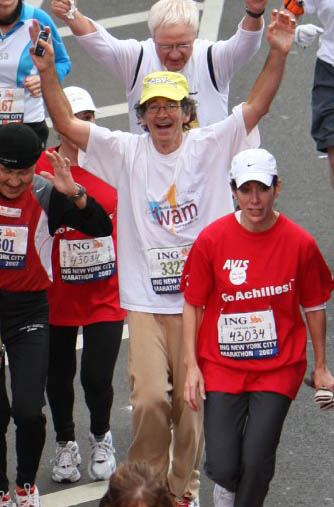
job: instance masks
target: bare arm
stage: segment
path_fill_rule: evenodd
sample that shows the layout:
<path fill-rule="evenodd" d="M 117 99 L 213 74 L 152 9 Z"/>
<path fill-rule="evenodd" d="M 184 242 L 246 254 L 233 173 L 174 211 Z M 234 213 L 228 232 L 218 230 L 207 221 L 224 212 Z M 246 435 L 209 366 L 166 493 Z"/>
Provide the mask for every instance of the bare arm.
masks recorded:
<path fill-rule="evenodd" d="M 83 121 L 76 118 L 73 113 L 70 105 L 60 85 L 54 60 L 54 53 L 50 37 L 50 42 L 40 41 L 45 50 L 45 54 L 41 57 L 34 55 L 33 50 L 33 45 L 30 49 L 30 53 L 35 65 L 39 71 L 41 82 L 41 86 L 43 97 L 52 120 L 57 131 L 68 138 L 81 149 L 86 151 L 90 130 L 89 122 Z M 35 19 L 30 29 L 31 38 L 34 43 L 40 28 L 38 23 Z M 49 31 L 48 27 L 44 28 Z"/>
<path fill-rule="evenodd" d="M 314 369 L 314 382 L 315 388 L 326 387 L 334 391 L 334 379 L 327 368 L 326 361 L 326 314 L 325 310 L 317 310 L 315 311 L 310 311 L 305 314 L 307 323 L 312 341 L 314 353 L 315 368 Z"/>
<path fill-rule="evenodd" d="M 77 36 L 87 35 L 88 34 L 96 31 L 94 24 L 78 10 L 76 10 L 73 16 L 73 19 L 68 18 L 67 14 L 69 10 L 69 4 L 68 0 L 52 0 L 51 5 L 52 12 L 59 18 L 63 20 L 70 28 L 73 34 Z"/>
<path fill-rule="evenodd" d="M 256 18 L 251 16 L 246 13 L 242 24 L 242 28 L 246 30 L 253 31 L 258 31 L 262 29 L 263 23 L 263 16 Z M 256 14 L 263 12 L 267 4 L 267 0 L 246 0 L 245 4 L 247 9 L 252 13 Z"/>
<path fill-rule="evenodd" d="M 184 389 L 184 399 L 189 406 L 194 410 L 200 410 L 200 405 L 197 396 L 198 392 L 201 399 L 205 400 L 205 389 L 203 376 L 198 366 L 196 356 L 196 347 L 199 330 L 202 321 L 203 313 L 203 307 L 194 306 L 186 302 L 184 305 L 183 318 L 184 356 L 185 365 L 187 370 Z"/>
<path fill-rule="evenodd" d="M 272 13 L 272 20 L 267 30 L 267 39 L 270 45 L 270 51 L 264 66 L 253 87 L 247 100 L 243 105 L 243 114 L 246 128 L 248 133 L 255 127 L 260 120 L 269 110 L 271 103 L 279 88 L 284 72 L 287 57 L 294 40 L 294 35 L 296 23 L 288 14 L 274 10 Z"/>

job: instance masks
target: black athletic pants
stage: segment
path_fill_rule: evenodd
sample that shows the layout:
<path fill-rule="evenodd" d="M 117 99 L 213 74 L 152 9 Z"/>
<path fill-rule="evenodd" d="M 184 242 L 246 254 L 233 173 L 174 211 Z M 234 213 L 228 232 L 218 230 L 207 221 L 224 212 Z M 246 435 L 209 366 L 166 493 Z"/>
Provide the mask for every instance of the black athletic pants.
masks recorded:
<path fill-rule="evenodd" d="M 45 426 L 46 420 L 41 408 L 45 405 L 44 395 L 48 360 L 48 303 L 46 291 L 32 292 L 8 292 L 0 289 L 0 306 L 1 336 L 7 352 L 11 382 L 12 400 L 11 408 L 7 394 L 5 382 L 5 361 L 2 362 L 0 373 L 0 491 L 8 492 L 6 434 L 11 415 L 13 417 L 16 427 L 17 476 L 16 483 L 23 488 L 25 483 L 34 484 L 45 440 Z"/>
<path fill-rule="evenodd" d="M 121 342 L 123 326 L 123 321 L 110 321 L 91 324 L 83 327 L 83 349 L 81 359 L 81 382 L 84 390 L 86 403 L 90 412 L 91 423 L 90 430 L 94 435 L 102 435 L 110 429 L 110 415 L 113 398 L 112 378 Z M 56 326 L 50 325 L 50 355 L 47 385 L 47 394 L 52 413 L 53 420 L 57 441 L 74 441 L 75 437 L 73 416 L 74 394 L 73 382 L 76 371 L 76 344 L 78 327 L 66 326 Z"/>
<path fill-rule="evenodd" d="M 204 411 L 204 424 L 206 455 L 205 471 L 211 480 L 230 491 L 236 493 L 234 507 L 262 507 L 269 488 L 269 484 L 274 475 L 276 451 L 279 441 L 284 421 L 291 403 L 291 399 L 278 393 L 266 392 L 247 392 L 239 394 L 231 394 L 220 392 L 207 392 Z"/>

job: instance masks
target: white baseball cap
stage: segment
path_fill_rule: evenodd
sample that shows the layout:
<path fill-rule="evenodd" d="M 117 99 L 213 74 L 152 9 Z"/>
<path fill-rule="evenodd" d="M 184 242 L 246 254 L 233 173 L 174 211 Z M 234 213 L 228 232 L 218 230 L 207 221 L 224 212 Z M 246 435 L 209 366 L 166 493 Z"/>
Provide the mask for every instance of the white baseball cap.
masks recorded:
<path fill-rule="evenodd" d="M 268 186 L 271 186 L 273 180 L 273 176 L 277 175 L 277 164 L 274 156 L 264 149 L 249 149 L 240 152 L 233 158 L 230 171 L 229 173 L 230 181 L 235 180 L 237 188 L 238 188 L 246 182 L 249 181 L 258 181 L 263 183 Z"/>
<path fill-rule="evenodd" d="M 97 111 L 96 107 L 90 94 L 85 89 L 75 86 L 70 86 L 63 89 L 66 96 L 69 101 L 72 108 L 73 114 L 76 114 L 83 111 Z"/>

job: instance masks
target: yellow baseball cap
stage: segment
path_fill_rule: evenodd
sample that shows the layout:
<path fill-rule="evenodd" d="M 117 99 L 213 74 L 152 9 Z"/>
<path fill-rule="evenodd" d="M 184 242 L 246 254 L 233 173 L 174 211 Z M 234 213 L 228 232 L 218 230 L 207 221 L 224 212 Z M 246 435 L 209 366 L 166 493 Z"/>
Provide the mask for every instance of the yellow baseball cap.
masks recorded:
<path fill-rule="evenodd" d="M 152 98 L 159 97 L 164 97 L 172 100 L 179 101 L 188 96 L 189 94 L 189 87 L 186 78 L 180 73 L 165 71 L 159 71 L 147 75 L 143 80 L 142 94 L 140 100 L 140 105 Z"/>

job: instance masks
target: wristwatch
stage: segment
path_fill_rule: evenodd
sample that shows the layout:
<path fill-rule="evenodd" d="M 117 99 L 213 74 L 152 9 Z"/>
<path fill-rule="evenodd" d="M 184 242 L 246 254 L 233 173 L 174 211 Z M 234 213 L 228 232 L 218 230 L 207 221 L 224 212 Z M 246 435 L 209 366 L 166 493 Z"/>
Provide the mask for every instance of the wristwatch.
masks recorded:
<path fill-rule="evenodd" d="M 78 191 L 76 194 L 72 195 L 67 195 L 67 199 L 72 202 L 82 197 L 86 192 L 86 191 L 85 187 L 80 184 L 76 182 L 75 183 L 76 187 L 77 185 Z"/>

